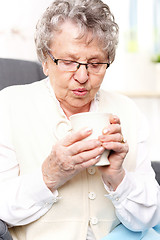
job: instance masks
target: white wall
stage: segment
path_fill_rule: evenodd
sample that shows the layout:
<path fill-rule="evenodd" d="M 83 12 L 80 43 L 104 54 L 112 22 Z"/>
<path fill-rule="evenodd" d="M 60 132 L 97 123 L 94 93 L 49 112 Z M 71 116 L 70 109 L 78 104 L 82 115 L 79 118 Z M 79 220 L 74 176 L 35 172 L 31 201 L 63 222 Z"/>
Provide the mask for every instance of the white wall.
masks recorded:
<path fill-rule="evenodd" d="M 25 59 L 37 59 L 35 51 L 34 40 L 34 36 L 35 28 L 37 21 L 41 14 L 51 1 L 52 0 L 6 0 L 4 1 L 0 0 L 0 53 L 0 57 L 18 58 Z"/>

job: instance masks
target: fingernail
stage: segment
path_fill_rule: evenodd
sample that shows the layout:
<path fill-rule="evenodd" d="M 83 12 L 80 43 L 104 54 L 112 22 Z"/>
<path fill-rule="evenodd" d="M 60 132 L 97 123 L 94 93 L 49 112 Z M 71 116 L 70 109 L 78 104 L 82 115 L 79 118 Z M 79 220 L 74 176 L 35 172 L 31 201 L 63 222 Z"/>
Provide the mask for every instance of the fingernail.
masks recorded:
<path fill-rule="evenodd" d="M 91 133 L 92 132 L 92 128 L 87 128 L 83 131 L 86 133 Z"/>
<path fill-rule="evenodd" d="M 95 158 L 97 159 L 101 157 L 101 155 L 99 155 Z"/>
<path fill-rule="evenodd" d="M 114 122 L 116 122 L 120 119 L 116 116 L 113 117 Z"/>
<path fill-rule="evenodd" d="M 102 145 L 100 141 L 96 141 L 97 146 L 101 146 Z"/>
<path fill-rule="evenodd" d="M 109 129 L 104 129 L 103 132 L 103 134 L 107 134 L 109 131 Z"/>
<path fill-rule="evenodd" d="M 100 152 L 103 152 L 104 151 L 104 147 L 101 146 L 99 149 Z"/>

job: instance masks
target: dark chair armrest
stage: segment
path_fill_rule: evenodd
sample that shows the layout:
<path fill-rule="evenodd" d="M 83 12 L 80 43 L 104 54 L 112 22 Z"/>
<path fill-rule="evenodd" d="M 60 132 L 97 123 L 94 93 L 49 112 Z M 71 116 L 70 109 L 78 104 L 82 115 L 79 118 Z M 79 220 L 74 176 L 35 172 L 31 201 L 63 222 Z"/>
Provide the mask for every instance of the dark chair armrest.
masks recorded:
<path fill-rule="evenodd" d="M 8 230 L 8 228 L 6 224 L 1 220 L 0 221 L 0 240 L 13 240 L 13 239 L 10 234 Z"/>
<path fill-rule="evenodd" d="M 156 179 L 160 186 L 160 161 L 152 161 L 151 163 L 152 167 L 155 172 L 156 176 Z"/>
<path fill-rule="evenodd" d="M 30 83 L 46 78 L 46 77 L 43 72 L 41 64 L 40 64 L 37 62 L 24 60 L 14 59 L 0 58 L 0 90 L 6 87 L 13 85 L 26 84 Z"/>

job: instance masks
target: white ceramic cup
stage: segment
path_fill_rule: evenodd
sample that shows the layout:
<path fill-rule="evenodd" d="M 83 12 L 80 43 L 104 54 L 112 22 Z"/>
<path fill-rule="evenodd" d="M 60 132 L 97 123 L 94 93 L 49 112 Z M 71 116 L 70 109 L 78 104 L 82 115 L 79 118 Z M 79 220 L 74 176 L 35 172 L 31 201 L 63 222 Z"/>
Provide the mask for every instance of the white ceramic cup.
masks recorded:
<path fill-rule="evenodd" d="M 89 112 L 84 112 L 86 113 L 81 113 L 75 114 L 73 115 L 69 118 L 71 123 L 72 131 L 77 131 L 83 128 L 92 128 L 93 130 L 92 134 L 83 140 L 94 139 L 98 139 L 98 136 L 102 135 L 102 130 L 109 125 L 109 118 L 110 114 L 108 113 Z M 99 162 L 95 165 L 98 166 L 103 166 L 108 165 L 110 164 L 108 160 L 109 150 L 105 150 L 101 156 Z"/>

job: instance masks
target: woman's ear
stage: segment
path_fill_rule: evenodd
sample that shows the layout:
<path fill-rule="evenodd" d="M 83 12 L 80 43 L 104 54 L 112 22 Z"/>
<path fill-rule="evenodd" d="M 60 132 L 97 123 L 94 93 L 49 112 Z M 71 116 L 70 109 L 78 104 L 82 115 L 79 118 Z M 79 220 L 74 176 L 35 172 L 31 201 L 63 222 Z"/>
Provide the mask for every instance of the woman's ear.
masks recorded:
<path fill-rule="evenodd" d="M 42 63 L 43 71 L 46 76 L 48 76 L 48 71 L 49 73 L 48 69 L 48 65 L 47 61 L 43 62 Z"/>

